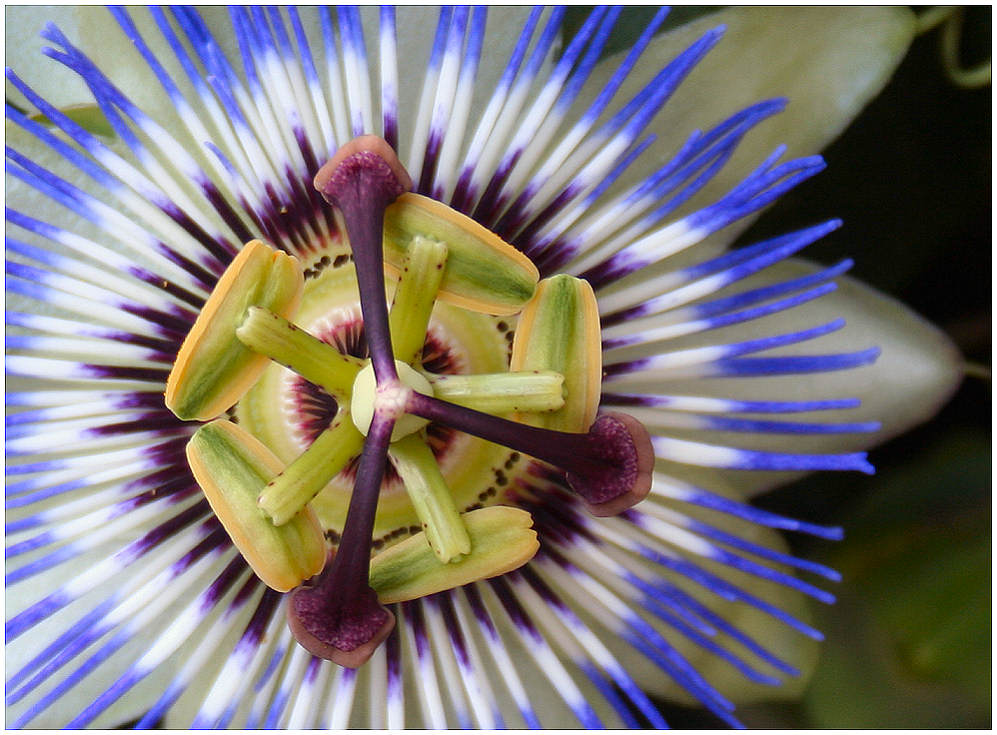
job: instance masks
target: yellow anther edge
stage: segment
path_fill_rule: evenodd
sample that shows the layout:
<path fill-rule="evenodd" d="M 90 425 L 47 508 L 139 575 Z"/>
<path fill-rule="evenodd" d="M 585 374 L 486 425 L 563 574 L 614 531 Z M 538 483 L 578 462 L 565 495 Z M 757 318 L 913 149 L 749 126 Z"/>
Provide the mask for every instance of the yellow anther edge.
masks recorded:
<path fill-rule="evenodd" d="M 517 314 L 532 297 L 540 274 L 530 259 L 477 222 L 442 203 L 417 194 L 408 193 L 401 196 L 385 210 L 384 245 L 385 268 L 394 276 L 405 266 L 408 249 L 413 238 L 419 236 L 445 243 L 448 253 L 446 269 L 437 298 L 465 309 L 495 315 Z"/>
<path fill-rule="evenodd" d="M 220 419 L 200 427 L 188 443 L 186 452 L 189 465 L 209 504 L 237 548 L 258 577 L 268 586 L 280 592 L 289 591 L 322 570 L 326 557 L 325 539 L 320 525 L 314 513 L 306 507 L 281 527 L 274 526 L 257 506 L 257 498 L 264 486 L 283 469 L 282 463 L 267 447 L 250 434 L 233 423 Z"/>
<path fill-rule="evenodd" d="M 277 251 L 257 239 L 246 244 L 221 277 L 180 349 L 166 384 L 165 405 L 181 419 L 206 421 L 219 416 L 238 401 L 252 386 L 269 364 L 269 358 L 254 352 L 242 344 L 235 335 L 250 306 L 260 306 L 288 319 L 295 313 L 300 303 L 304 285 L 303 269 L 295 257 Z"/>
<path fill-rule="evenodd" d="M 369 583 L 383 604 L 414 599 L 513 571 L 532 559 L 540 547 L 536 533 L 532 528 L 532 516 L 522 509 L 504 506 L 493 506 L 461 514 L 471 541 L 471 552 L 457 561 L 442 565 L 424 537 L 424 533 L 416 534 L 376 555 L 371 561 Z"/>
<path fill-rule="evenodd" d="M 597 301 L 589 282 L 564 274 L 540 281 L 534 297 L 521 313 L 516 330 L 510 362 L 510 371 L 550 370 L 564 375 L 565 402 L 563 408 L 547 413 L 521 413 L 518 418 L 526 423 L 555 430 L 578 433 L 587 431 L 595 420 L 601 395 L 602 370 L 601 332 Z"/>

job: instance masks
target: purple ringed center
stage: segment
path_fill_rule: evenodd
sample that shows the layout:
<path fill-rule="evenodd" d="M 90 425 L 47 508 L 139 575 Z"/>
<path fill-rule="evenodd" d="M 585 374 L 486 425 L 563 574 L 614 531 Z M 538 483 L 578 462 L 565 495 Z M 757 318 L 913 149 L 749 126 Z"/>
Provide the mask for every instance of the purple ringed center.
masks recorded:
<path fill-rule="evenodd" d="M 303 449 L 311 445 L 321 432 L 331 424 L 338 410 L 338 403 L 325 389 L 299 376 L 291 378 L 288 400 L 288 420 Z M 341 353 L 361 359 L 369 358 L 362 318 L 355 317 L 315 332 L 315 336 Z M 462 372 L 462 362 L 441 337 L 430 327 L 423 347 L 422 366 L 426 371 L 437 374 L 457 374 Z M 435 422 L 426 426 L 426 441 L 439 463 L 443 461 L 456 435 L 454 430 Z M 390 462 L 386 468 L 382 485 L 382 491 L 402 489 L 401 480 Z M 351 461 L 337 477 L 352 486 L 356 476 L 359 457 Z"/>

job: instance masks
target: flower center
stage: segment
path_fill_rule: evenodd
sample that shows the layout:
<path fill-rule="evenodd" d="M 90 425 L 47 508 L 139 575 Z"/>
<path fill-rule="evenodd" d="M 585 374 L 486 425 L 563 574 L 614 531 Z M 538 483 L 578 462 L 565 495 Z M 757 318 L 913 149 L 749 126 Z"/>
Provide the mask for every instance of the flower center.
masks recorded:
<path fill-rule="evenodd" d="M 271 363 L 250 391 L 234 407 L 237 424 L 268 446 L 285 465 L 290 464 L 335 421 L 341 402 L 328 391 L 281 364 Z M 436 302 L 423 343 L 420 374 L 430 380 L 442 375 L 491 375 L 508 372 L 513 317 L 495 317 Z M 511 450 L 455 430 L 433 421 L 422 430 L 460 512 L 504 502 L 505 478 L 526 462 Z M 368 354 L 354 266 L 344 258 L 337 266 L 329 266 L 305 282 L 301 305 L 294 321 L 300 328 L 343 353 L 365 360 Z M 384 473 L 373 533 L 375 548 L 386 548 L 422 530 L 421 522 L 392 463 Z M 352 460 L 310 501 L 326 536 L 335 543 L 340 538 L 356 476 L 357 462 Z M 389 298 L 393 297 L 397 283 L 388 279 Z"/>
<path fill-rule="evenodd" d="M 188 448 L 192 471 L 233 541 L 260 576 L 281 591 L 312 576 L 321 565 L 323 543 L 312 502 L 359 452 L 356 476 L 336 550 L 319 578 L 294 590 L 288 605 L 289 625 L 299 643 L 313 654 L 353 667 L 363 664 L 394 627 L 394 617 L 378 599 L 409 599 L 509 571 L 528 561 L 539 548 L 528 512 L 510 508 L 462 513 L 420 430 L 431 420 L 556 465 L 595 515 L 615 514 L 640 501 L 650 488 L 653 451 L 646 430 L 633 418 L 608 414 L 595 419 L 602 371 L 598 311 L 590 285 L 573 277 L 558 276 L 538 284 L 538 271 L 524 256 L 473 221 L 436 202 L 406 195 L 412 181 L 384 140 L 365 135 L 342 147 L 315 177 L 315 186 L 338 211 L 350 242 L 370 358 L 368 363 L 335 350 L 287 320 L 298 312 L 304 288 L 302 264 L 254 240 L 229 266 L 183 344 L 167 384 L 166 403 L 181 418 L 209 419 L 223 413 L 259 383 L 268 357 L 328 391 L 337 410 L 333 421 L 285 468 L 267 445 L 234 423 L 218 419 L 198 430 Z M 430 377 L 419 373 L 427 329 L 437 297 L 476 312 L 523 315 L 509 362 L 521 370 L 488 375 Z M 406 543 L 371 558 L 383 479 L 388 462 L 396 469 L 423 531 Z M 385 285 L 385 255 L 401 273 L 389 311 Z M 519 423 L 500 416 L 523 412 Z"/>

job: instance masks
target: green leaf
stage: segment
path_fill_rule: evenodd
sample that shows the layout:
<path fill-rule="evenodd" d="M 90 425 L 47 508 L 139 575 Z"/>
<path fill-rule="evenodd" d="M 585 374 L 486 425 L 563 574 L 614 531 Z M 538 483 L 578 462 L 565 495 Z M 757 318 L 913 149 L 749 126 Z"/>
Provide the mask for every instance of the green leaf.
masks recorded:
<path fill-rule="evenodd" d="M 115 131 L 97 104 L 82 104 L 65 107 L 59 111 L 89 132 L 103 137 L 112 139 L 116 137 Z M 46 116 L 40 113 L 28 116 L 33 120 L 49 127 L 55 126 Z"/>
<path fill-rule="evenodd" d="M 970 435 L 954 434 L 931 446 L 896 470 L 878 478 L 866 499 L 845 523 L 850 536 L 831 561 L 844 575 L 845 585 L 839 605 L 825 615 L 829 642 L 805 704 L 817 727 L 959 728 L 983 726 L 989 722 L 991 649 L 990 441 Z"/>

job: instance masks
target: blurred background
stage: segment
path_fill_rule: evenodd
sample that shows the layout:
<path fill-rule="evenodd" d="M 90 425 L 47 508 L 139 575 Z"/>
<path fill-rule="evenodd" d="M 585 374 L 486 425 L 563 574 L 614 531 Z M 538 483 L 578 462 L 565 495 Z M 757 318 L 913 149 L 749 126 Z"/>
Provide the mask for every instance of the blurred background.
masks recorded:
<path fill-rule="evenodd" d="M 920 34 L 889 85 L 824 153 L 829 168 L 779 201 L 740 238 L 749 243 L 837 215 L 847 223 L 841 235 L 813 244 L 804 255 L 827 265 L 849 255 L 857 262 L 850 274 L 904 302 L 946 332 L 966 357 L 968 374 L 957 394 L 934 420 L 870 453 L 878 474 L 872 477 L 828 473 L 807 478 L 756 499 L 757 505 L 789 515 L 846 528 L 846 539 L 839 545 L 792 537 L 796 553 L 831 565 L 843 573 L 836 606 L 817 610 L 817 627 L 827 634 L 818 669 L 801 701 L 739 708 L 738 715 L 751 728 L 989 728 L 991 724 L 991 310 L 992 94 L 990 84 L 976 89 L 958 88 L 946 75 L 939 53 L 940 29 Z M 991 57 L 991 7 L 967 8 L 961 38 L 961 62 L 968 68 Z M 672 727 L 714 727 L 719 725 L 708 713 L 662 707 Z M 636 8 L 625 11 L 616 48 L 626 47 L 626 29 L 641 29 L 654 9 Z M 669 22 L 680 22 L 718 8 L 675 8 Z M 589 9 L 573 8 L 578 23 Z"/>
<path fill-rule="evenodd" d="M 803 701 L 790 705 L 757 707 L 742 713 L 748 726 L 843 728 L 991 728 L 991 516 L 992 88 L 960 89 L 947 78 L 939 56 L 939 30 L 918 36 L 890 84 L 825 154 L 829 166 L 805 191 L 793 191 L 745 235 L 754 239 L 816 220 L 830 207 L 856 237 L 829 238 L 808 249 L 807 256 L 828 264 L 844 256 L 849 246 L 857 263 L 850 274 L 903 301 L 940 328 L 956 343 L 970 367 L 961 388 L 933 421 L 873 451 L 869 457 L 878 470 L 874 477 L 818 476 L 805 479 L 806 493 L 790 485 L 757 500 L 764 507 L 845 527 L 847 539 L 839 545 L 801 544 L 797 551 L 835 566 L 844 576 L 836 606 L 819 610 L 818 624 L 827 637 L 816 674 Z M 962 37 L 962 62 L 969 66 L 990 58 L 992 8 L 967 8 Z"/>

